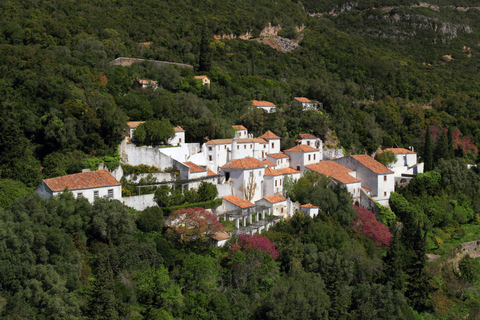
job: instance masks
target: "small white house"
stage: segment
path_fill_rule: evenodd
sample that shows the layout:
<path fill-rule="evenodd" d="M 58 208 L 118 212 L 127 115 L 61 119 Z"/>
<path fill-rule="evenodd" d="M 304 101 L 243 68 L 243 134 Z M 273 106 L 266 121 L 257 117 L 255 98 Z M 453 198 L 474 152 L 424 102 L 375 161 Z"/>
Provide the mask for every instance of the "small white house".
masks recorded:
<path fill-rule="evenodd" d="M 319 211 L 319 207 L 313 205 L 309 203 L 308 204 L 302 205 L 300 205 L 300 211 L 304 213 L 304 214 L 313 218 L 318 215 Z"/>
<path fill-rule="evenodd" d="M 318 102 L 313 100 L 309 100 L 308 98 L 302 97 L 295 97 L 294 100 L 294 102 L 302 105 L 302 111 L 313 110 L 317 110 L 318 104 Z"/>
<path fill-rule="evenodd" d="M 252 203 L 248 201 L 232 195 L 233 196 L 226 196 L 222 198 L 222 205 L 225 212 L 237 211 L 245 214 L 250 212 L 251 210 L 252 214 L 255 208 L 255 204 Z"/>
<path fill-rule="evenodd" d="M 265 159 L 275 164 L 275 169 L 281 169 L 290 167 L 290 160 L 289 156 L 284 153 L 280 152 L 282 153 L 279 153 L 267 154 Z"/>
<path fill-rule="evenodd" d="M 271 154 L 280 153 L 280 142 L 281 138 L 270 131 L 268 131 L 258 138 L 263 139 L 267 142 L 266 148 L 265 146 L 265 155 L 267 154 Z"/>
<path fill-rule="evenodd" d="M 389 151 L 396 155 L 396 162 L 387 166 L 390 169 L 394 171 L 395 177 L 401 177 L 402 174 L 412 174 L 423 173 L 423 163 L 417 163 L 417 154 L 413 151 L 403 148 L 387 148 L 382 151 L 385 152 Z"/>
<path fill-rule="evenodd" d="M 141 124 L 145 123 L 145 121 L 129 121 L 128 123 L 127 121 L 128 133 L 127 131 L 131 141 L 133 138 L 133 133 L 136 128 Z"/>
<path fill-rule="evenodd" d="M 272 195 L 274 196 L 265 197 L 255 202 L 256 206 L 263 206 L 271 209 L 271 211 L 274 215 L 279 216 L 286 218 L 288 217 L 287 199 L 280 195 Z"/>
<path fill-rule="evenodd" d="M 303 173 L 305 170 L 305 166 L 311 164 L 318 163 L 321 159 L 321 154 L 320 150 L 307 145 L 302 145 L 302 144 L 294 147 L 290 149 L 284 151 L 290 158 L 290 167 L 299 171 Z"/>
<path fill-rule="evenodd" d="M 395 182 L 394 172 L 383 165 L 368 155 L 352 155 L 350 156 L 332 160 L 333 161 L 346 167 L 356 172 L 356 178 L 360 180 L 363 188 L 368 189 L 372 198 L 380 204 L 388 207 L 388 201 L 392 192 L 394 192 Z"/>
<path fill-rule="evenodd" d="M 244 138 L 248 138 L 248 129 L 242 125 L 233 125 L 232 127 L 235 131 L 235 137 L 238 139 Z"/>
<path fill-rule="evenodd" d="M 214 234 L 210 235 L 212 246 L 217 247 L 223 247 L 230 238 L 230 236 L 226 233 L 222 231 L 218 231 L 220 232 L 215 232 Z"/>
<path fill-rule="evenodd" d="M 205 75 L 198 75 L 193 77 L 196 79 L 201 80 L 202 84 L 202 85 L 210 87 L 210 83 L 211 83 L 210 79 Z"/>
<path fill-rule="evenodd" d="M 320 175 L 324 175 L 329 177 L 337 183 L 347 188 L 347 190 L 352 197 L 353 202 L 357 201 L 360 196 L 362 185 L 361 181 L 356 178 L 356 172 L 333 161 L 322 161 L 315 164 L 307 165 L 306 168 L 311 171 L 315 172 Z"/>
<path fill-rule="evenodd" d="M 158 84 L 157 82 L 153 80 L 142 79 L 138 79 L 136 80 L 139 85 L 142 89 L 150 88 L 154 90 L 155 90 L 158 88 Z"/>
<path fill-rule="evenodd" d="M 276 105 L 270 102 L 266 101 L 264 101 L 252 100 L 251 102 L 254 107 L 259 108 L 267 112 L 268 113 L 272 113 L 276 112 Z"/>
<path fill-rule="evenodd" d="M 180 144 L 184 144 L 185 142 L 185 130 L 184 130 L 179 126 L 175 127 L 174 128 L 175 134 L 168 142 L 168 144 L 175 146 Z"/>
<path fill-rule="evenodd" d="M 230 183 L 232 187 L 233 195 L 249 201 L 255 201 L 261 199 L 263 196 L 263 189 L 265 170 L 265 166 L 260 160 L 253 158 L 245 158 L 243 159 L 235 159 L 226 165 L 221 167 L 220 173 L 225 176 L 226 183 Z"/>
<path fill-rule="evenodd" d="M 263 187 L 263 193 L 264 197 L 272 196 L 276 194 L 283 194 L 284 174 L 279 170 L 275 170 L 267 167 L 265 170 L 264 180 Z"/>
<path fill-rule="evenodd" d="M 76 198 L 86 198 L 91 203 L 93 203 L 95 199 L 105 197 L 111 199 L 120 200 L 122 199 L 121 188 L 121 183 L 114 178 L 108 170 L 101 170 L 91 171 L 74 174 L 47 179 L 43 179 L 39 186 L 34 190 L 41 198 L 48 198 L 60 194 L 66 190 L 73 193 Z"/>

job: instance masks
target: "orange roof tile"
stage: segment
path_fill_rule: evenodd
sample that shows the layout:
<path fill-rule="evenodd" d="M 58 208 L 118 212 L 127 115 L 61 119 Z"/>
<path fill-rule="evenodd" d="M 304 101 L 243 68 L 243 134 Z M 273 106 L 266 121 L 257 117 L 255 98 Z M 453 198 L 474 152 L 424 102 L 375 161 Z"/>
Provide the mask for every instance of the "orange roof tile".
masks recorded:
<path fill-rule="evenodd" d="M 267 143 L 264 139 L 260 138 L 239 138 L 241 139 L 237 139 L 237 143 L 260 143 L 264 144 Z"/>
<path fill-rule="evenodd" d="M 100 170 L 81 173 L 74 174 L 53 178 L 43 180 L 49 189 L 55 192 L 62 191 L 66 188 L 69 190 L 75 190 L 115 186 L 121 185 L 109 172 L 108 170 L 104 169 L 105 170 Z"/>
<path fill-rule="evenodd" d="M 193 77 L 196 79 L 207 79 L 209 78 L 205 75 L 198 75 Z"/>
<path fill-rule="evenodd" d="M 214 140 L 210 140 L 205 143 L 207 145 L 214 145 L 231 144 L 233 140 L 234 139 L 212 139 Z"/>
<path fill-rule="evenodd" d="M 276 203 L 286 201 L 287 199 L 282 196 L 278 195 L 272 195 L 274 196 L 264 197 L 264 199 L 271 203 Z"/>
<path fill-rule="evenodd" d="M 217 232 L 216 232 L 209 236 L 213 239 L 217 241 L 220 241 L 225 240 L 230 238 L 230 237 L 227 233 L 221 231 Z"/>
<path fill-rule="evenodd" d="M 280 139 L 280 137 L 276 135 L 272 132 L 269 130 L 259 137 L 260 138 L 267 140 L 274 139 Z"/>
<path fill-rule="evenodd" d="M 271 103 L 272 102 L 264 101 L 253 100 L 251 101 L 254 106 L 259 107 L 276 107 L 275 104 Z"/>
<path fill-rule="evenodd" d="M 394 173 L 392 171 L 371 157 L 367 155 L 352 155 L 351 157 L 353 158 L 369 169 L 375 173 L 380 174 Z"/>
<path fill-rule="evenodd" d="M 174 126 L 174 131 L 177 132 L 184 132 L 186 131 L 179 126 L 175 127 Z"/>
<path fill-rule="evenodd" d="M 395 154 L 415 154 L 415 152 L 407 149 L 405 148 L 387 148 L 383 150 L 383 152 L 388 151 L 389 151 Z"/>
<path fill-rule="evenodd" d="M 268 154 L 265 156 L 268 156 L 276 159 L 289 158 L 289 156 L 285 154 L 283 152 L 279 153 Z"/>
<path fill-rule="evenodd" d="M 282 175 L 282 173 L 278 170 L 272 169 L 267 167 L 266 169 L 265 167 L 265 172 L 264 176 L 275 176 Z"/>
<path fill-rule="evenodd" d="M 320 150 L 307 145 L 298 145 L 290 149 L 283 151 L 286 152 L 313 152 L 318 151 Z"/>
<path fill-rule="evenodd" d="M 247 128 L 242 125 L 232 125 L 232 128 L 235 130 L 248 130 Z"/>
<path fill-rule="evenodd" d="M 223 199 L 241 208 L 245 208 L 254 207 L 255 205 L 248 201 L 240 198 L 236 196 L 225 196 L 227 197 L 223 197 Z"/>
<path fill-rule="evenodd" d="M 129 121 L 128 123 L 127 121 L 127 126 L 130 128 L 134 129 L 138 127 L 141 124 L 146 122 L 144 121 Z"/>
<path fill-rule="evenodd" d="M 208 170 L 192 162 L 188 162 L 190 161 L 182 163 L 186 165 L 190 168 L 190 173 L 204 172 Z"/>
<path fill-rule="evenodd" d="M 317 137 L 311 134 L 299 134 L 299 137 L 302 139 L 317 139 Z"/>
<path fill-rule="evenodd" d="M 320 208 L 317 206 L 315 206 L 309 203 L 308 204 L 302 205 L 299 207 L 306 208 Z"/>
<path fill-rule="evenodd" d="M 261 160 L 261 161 L 263 164 L 268 166 L 269 167 L 274 167 L 277 165 L 267 160 Z"/>
<path fill-rule="evenodd" d="M 152 80 L 139 79 L 138 82 L 143 85 L 147 85 L 158 86 L 158 83 L 156 81 Z"/>
<path fill-rule="evenodd" d="M 302 103 L 309 103 L 312 101 L 304 97 L 295 97 L 294 99 Z"/>
<path fill-rule="evenodd" d="M 207 169 L 207 176 L 209 176 L 218 175 L 216 173 L 209 169 Z"/>
<path fill-rule="evenodd" d="M 349 172 L 355 172 L 335 162 L 331 161 L 320 161 L 319 163 L 308 165 L 305 167 L 322 175 L 325 175 L 330 177 L 337 181 L 338 181 L 344 184 L 355 183 L 360 181 L 349 174 Z"/>
<path fill-rule="evenodd" d="M 279 169 L 276 170 L 282 174 L 298 174 L 301 172 L 299 171 L 298 171 L 292 168 L 288 167 L 289 168 Z"/>
<path fill-rule="evenodd" d="M 231 162 L 228 164 L 221 167 L 223 169 L 245 169 L 262 168 L 264 167 L 263 163 L 259 160 L 254 158 L 248 157 L 247 158 L 239 159 L 235 159 Z"/>

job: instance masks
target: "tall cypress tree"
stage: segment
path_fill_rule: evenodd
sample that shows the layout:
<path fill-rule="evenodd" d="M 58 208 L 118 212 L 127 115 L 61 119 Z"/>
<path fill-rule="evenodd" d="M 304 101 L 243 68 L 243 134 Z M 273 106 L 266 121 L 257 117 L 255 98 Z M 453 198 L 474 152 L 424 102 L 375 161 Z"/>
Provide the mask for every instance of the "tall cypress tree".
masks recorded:
<path fill-rule="evenodd" d="M 454 152 L 453 137 L 453 133 L 451 128 L 449 126 L 448 131 L 448 149 L 450 157 L 450 159 L 454 159 Z"/>
<path fill-rule="evenodd" d="M 103 255 L 99 257 L 99 264 L 95 276 L 95 280 L 89 302 L 89 319 L 100 320 L 118 319 L 117 304 L 114 293 L 114 287 L 113 272 L 107 255 Z"/>
<path fill-rule="evenodd" d="M 395 225 L 391 243 L 384 259 L 384 282 L 386 285 L 390 281 L 392 284 L 394 289 L 401 291 L 403 291 L 405 284 L 405 275 L 403 271 L 403 264 L 400 239 L 398 229 Z"/>
<path fill-rule="evenodd" d="M 199 65 L 199 71 L 204 71 L 208 72 L 210 70 L 211 66 L 211 54 L 210 43 L 211 35 L 207 28 L 206 23 L 202 29 L 200 48 Z"/>
<path fill-rule="evenodd" d="M 427 172 L 433 170 L 433 151 L 431 142 L 430 129 L 430 125 L 427 125 L 425 141 L 424 154 L 424 172 Z"/>
<path fill-rule="evenodd" d="M 434 156 L 435 163 L 439 161 L 438 160 L 442 159 L 446 159 L 446 160 L 450 159 L 450 152 L 449 154 L 447 135 L 445 131 L 443 131 L 439 138 L 438 138 L 435 149 L 435 158 Z"/>

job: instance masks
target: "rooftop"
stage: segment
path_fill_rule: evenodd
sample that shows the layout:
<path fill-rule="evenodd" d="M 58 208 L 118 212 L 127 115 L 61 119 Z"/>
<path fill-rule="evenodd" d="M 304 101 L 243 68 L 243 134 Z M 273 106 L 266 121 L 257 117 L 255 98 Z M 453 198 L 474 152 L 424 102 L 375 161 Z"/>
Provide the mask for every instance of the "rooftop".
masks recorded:
<path fill-rule="evenodd" d="M 299 171 L 298 171 L 292 168 L 288 167 L 289 168 L 280 169 L 276 170 L 282 174 L 298 174 L 301 172 Z"/>
<path fill-rule="evenodd" d="M 268 154 L 265 156 L 271 157 L 277 159 L 288 158 L 290 157 L 282 152 L 279 153 Z"/>
<path fill-rule="evenodd" d="M 141 124 L 146 122 L 144 121 L 129 121 L 128 123 L 127 121 L 127 126 L 130 128 L 134 129 L 138 127 Z"/>
<path fill-rule="evenodd" d="M 157 82 L 153 80 L 139 79 L 138 78 L 138 82 L 143 85 L 147 85 L 158 86 L 158 83 Z"/>
<path fill-rule="evenodd" d="M 207 169 L 207 176 L 211 176 L 216 175 L 216 173 L 209 169 Z"/>
<path fill-rule="evenodd" d="M 276 135 L 272 132 L 270 130 L 266 132 L 265 132 L 262 136 L 258 137 L 266 140 L 275 139 L 280 139 L 280 137 Z"/>
<path fill-rule="evenodd" d="M 305 208 L 320 208 L 317 206 L 315 206 L 309 203 L 308 204 L 302 205 L 300 205 L 300 207 Z"/>
<path fill-rule="evenodd" d="M 216 232 L 209 236 L 213 239 L 217 241 L 220 241 L 225 240 L 230 238 L 230 237 L 227 233 L 221 231 L 217 232 Z"/>
<path fill-rule="evenodd" d="M 242 125 L 232 125 L 232 128 L 235 130 L 248 130 L 247 128 Z"/>
<path fill-rule="evenodd" d="M 290 149 L 283 151 L 286 152 L 313 152 L 318 151 L 320 150 L 307 145 L 298 145 Z"/>
<path fill-rule="evenodd" d="M 248 157 L 247 158 L 239 159 L 235 159 L 231 162 L 221 167 L 223 169 L 244 169 L 263 168 L 264 164 L 259 160 L 254 158 Z"/>
<path fill-rule="evenodd" d="M 311 134 L 299 134 L 299 137 L 302 139 L 317 139 L 317 137 Z"/>
<path fill-rule="evenodd" d="M 272 169 L 268 167 L 266 168 L 265 169 L 265 174 L 263 175 L 268 176 L 275 176 L 282 175 L 282 173 L 278 170 Z"/>
<path fill-rule="evenodd" d="M 312 101 L 304 97 L 295 97 L 294 99 L 298 101 L 298 102 L 305 103 L 309 103 Z"/>
<path fill-rule="evenodd" d="M 208 170 L 192 162 L 188 162 L 190 161 L 182 163 L 186 165 L 190 168 L 190 173 L 204 172 Z"/>
<path fill-rule="evenodd" d="M 214 140 L 210 140 L 205 143 L 207 145 L 217 145 L 232 144 L 233 140 L 234 139 L 212 139 Z M 244 138 L 240 139 L 236 139 L 237 143 L 260 143 L 264 144 L 267 143 L 264 139 L 258 138 Z"/>
<path fill-rule="evenodd" d="M 251 101 L 254 106 L 259 107 L 276 107 L 275 104 L 271 103 L 272 102 L 264 101 L 253 100 Z"/>
<path fill-rule="evenodd" d="M 193 77 L 196 79 L 207 79 L 209 78 L 205 75 L 198 75 Z"/>
<path fill-rule="evenodd" d="M 393 173 L 393 171 L 392 171 L 371 157 L 367 155 L 352 155 L 351 157 L 353 158 L 372 171 L 377 174 L 384 174 Z"/>
<path fill-rule="evenodd" d="M 407 149 L 405 148 L 387 148 L 383 150 L 383 152 L 388 151 L 389 151 L 395 154 L 415 154 L 415 152 Z"/>
<path fill-rule="evenodd" d="M 267 167 L 274 167 L 277 165 L 267 160 L 261 160 L 261 162 L 265 165 L 267 165 Z"/>
<path fill-rule="evenodd" d="M 175 127 L 174 126 L 174 131 L 177 132 L 184 132 L 186 131 L 179 126 Z"/>
<path fill-rule="evenodd" d="M 286 201 L 287 199 L 282 196 L 278 195 L 272 195 L 274 196 L 264 197 L 264 199 L 271 203 L 276 203 Z"/>
<path fill-rule="evenodd" d="M 308 165 L 306 165 L 306 168 L 322 175 L 328 176 L 335 180 L 345 184 L 360 182 L 360 181 L 349 174 L 349 172 L 355 172 L 335 162 L 331 161 L 320 161 L 319 163 Z"/>
<path fill-rule="evenodd" d="M 255 205 L 248 201 L 240 198 L 236 196 L 225 196 L 227 197 L 223 197 L 223 199 L 241 208 L 247 208 L 254 207 Z"/>
<path fill-rule="evenodd" d="M 104 169 L 105 170 L 100 170 L 81 173 L 73 174 L 54 178 L 46 179 L 42 180 L 47 186 L 50 190 L 55 192 L 62 191 L 66 188 L 69 190 L 76 190 L 96 188 L 121 185 L 122 184 L 112 176 L 108 170 Z"/>

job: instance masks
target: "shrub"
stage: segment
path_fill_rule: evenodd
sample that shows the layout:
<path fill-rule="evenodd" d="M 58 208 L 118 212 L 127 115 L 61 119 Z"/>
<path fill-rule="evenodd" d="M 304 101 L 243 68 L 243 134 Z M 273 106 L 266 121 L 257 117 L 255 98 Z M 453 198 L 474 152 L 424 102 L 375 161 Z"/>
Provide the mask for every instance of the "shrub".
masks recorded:
<path fill-rule="evenodd" d="M 353 223 L 351 228 L 358 233 L 370 239 L 378 246 L 388 247 L 392 239 L 392 236 L 388 228 L 376 220 L 374 214 L 370 211 L 362 207 L 354 206 L 357 213 L 357 219 Z"/>

